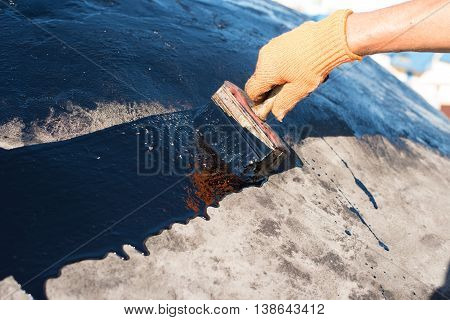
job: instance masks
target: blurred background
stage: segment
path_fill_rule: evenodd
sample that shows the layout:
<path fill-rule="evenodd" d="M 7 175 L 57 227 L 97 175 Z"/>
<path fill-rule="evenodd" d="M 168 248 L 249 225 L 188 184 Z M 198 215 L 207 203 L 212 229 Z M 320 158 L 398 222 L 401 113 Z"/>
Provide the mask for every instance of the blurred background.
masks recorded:
<path fill-rule="evenodd" d="M 402 53 L 378 54 L 371 57 L 399 79 L 404 82 L 425 98 L 431 105 L 445 114 L 450 118 L 450 54 L 406 52 Z M 356 12 L 370 11 L 404 2 L 406 0 L 378 0 L 374 1 L 348 0 L 274 0 L 288 7 L 295 9 L 319 19 L 338 9 L 351 9 Z"/>

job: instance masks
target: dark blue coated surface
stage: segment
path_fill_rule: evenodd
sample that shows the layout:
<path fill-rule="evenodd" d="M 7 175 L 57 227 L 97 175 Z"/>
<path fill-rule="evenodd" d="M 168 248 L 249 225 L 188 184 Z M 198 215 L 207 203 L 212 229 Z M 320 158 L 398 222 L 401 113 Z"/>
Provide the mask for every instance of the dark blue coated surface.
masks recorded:
<path fill-rule="evenodd" d="M 225 79 L 242 86 L 253 70 L 259 47 L 271 38 L 301 23 L 305 17 L 273 3 L 264 1 L 195 1 L 191 0 L 161 1 L 29 1 L 0 2 L 0 125 L 18 118 L 23 124 L 24 140 L 26 144 L 34 122 L 48 116 L 52 110 L 57 114 L 65 114 L 72 103 L 86 110 L 96 108 L 96 103 L 113 101 L 125 104 L 137 102 L 153 101 L 180 110 L 203 107 Z M 137 149 L 147 147 L 137 144 L 136 131 L 145 130 L 146 126 L 161 128 L 167 125 L 173 128 L 193 122 L 194 112 L 185 111 L 166 116 L 154 116 L 67 141 L 0 152 L 1 196 L 2 210 L 0 215 L 1 241 L 0 279 L 11 275 L 37 298 L 44 298 L 43 283 L 48 277 L 53 276 L 67 263 L 87 258 L 100 258 L 110 251 L 121 252 L 120 245 L 129 243 L 145 251 L 141 244 L 145 237 L 155 233 L 175 222 L 182 222 L 198 214 L 191 209 L 197 204 L 201 207 L 215 203 L 203 198 L 190 203 L 190 191 L 199 189 L 184 171 L 179 176 L 184 179 L 167 191 L 178 180 L 172 175 L 141 176 L 136 173 Z M 400 137 L 420 143 L 446 155 L 450 154 L 450 122 L 410 90 L 369 59 L 361 63 L 349 64 L 332 72 L 330 79 L 287 116 L 282 127 L 277 127 L 282 136 L 290 135 L 292 129 L 301 131 L 305 126 L 312 128 L 311 134 L 315 136 L 343 136 L 382 135 L 396 143 Z M 227 193 L 243 187 L 238 178 L 229 175 Z M 183 149 L 196 139 L 186 139 L 174 148 L 186 159 Z M 196 136 L 190 129 L 180 129 L 185 137 Z M 157 201 L 140 208 L 143 203 L 157 196 Z M 137 213 L 124 220 L 120 220 L 138 208 Z M 160 162 L 161 167 L 170 166 L 169 162 Z"/>
<path fill-rule="evenodd" d="M 65 0 L 59 1 L 29 0 L 25 1 L 8 1 L 14 5 L 7 6 L 5 1 L 0 2 L 0 40 L 2 44 L 0 52 L 0 112 L 0 124 L 15 118 L 23 120 L 26 128 L 33 120 L 46 118 L 52 106 L 56 113 L 65 112 L 69 101 L 84 108 L 93 108 L 98 101 L 119 101 L 125 103 L 144 101 L 155 101 L 181 109 L 205 104 L 216 89 L 227 79 L 242 87 L 254 68 L 258 48 L 271 38 L 301 23 L 306 17 L 269 1 L 256 0 L 200 1 L 187 0 L 171 1 L 87 1 Z M 300 121 L 314 124 L 317 131 L 332 135 L 349 135 L 380 134 L 392 139 L 404 137 L 431 147 L 446 154 L 450 153 L 450 122 L 413 92 L 367 57 L 362 63 L 347 64 L 332 72 L 328 81 L 324 84 L 287 117 L 286 122 L 296 124 Z"/>
<path fill-rule="evenodd" d="M 143 243 L 148 236 L 156 234 L 176 223 L 185 223 L 198 215 L 206 218 L 206 206 L 217 206 L 219 201 L 227 194 L 240 191 L 243 187 L 263 183 L 266 176 L 257 175 L 251 164 L 261 161 L 244 139 L 236 139 L 223 146 L 215 144 L 216 138 L 207 133 L 216 134 L 221 131 L 214 122 L 226 124 L 227 118 L 216 106 L 211 106 L 200 113 L 196 111 L 185 111 L 166 115 L 149 117 L 136 122 L 113 127 L 88 135 L 61 142 L 24 147 L 6 152 L 0 157 L 0 181 L 2 181 L 0 226 L 2 259 L 0 263 L 0 279 L 12 274 L 34 298 L 44 298 L 44 282 L 48 277 L 56 276 L 61 267 L 68 263 L 89 258 L 102 258 L 110 251 L 126 257 L 121 245 L 130 244 L 143 253 L 148 252 Z M 232 137 L 234 125 L 222 127 L 225 138 Z M 225 161 L 221 158 L 221 154 L 228 154 L 231 158 Z M 281 166 L 279 170 L 288 169 Z"/>

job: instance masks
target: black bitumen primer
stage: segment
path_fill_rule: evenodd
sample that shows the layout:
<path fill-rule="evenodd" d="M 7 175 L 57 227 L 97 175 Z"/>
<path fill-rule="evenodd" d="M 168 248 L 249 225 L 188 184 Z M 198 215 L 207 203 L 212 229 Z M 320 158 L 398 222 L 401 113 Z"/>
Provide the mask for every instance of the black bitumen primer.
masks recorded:
<path fill-rule="evenodd" d="M 129 258 L 121 247 L 125 244 L 130 244 L 143 254 L 149 254 L 144 244 L 146 238 L 169 228 L 174 223 L 185 223 L 198 216 L 207 219 L 206 208 L 210 206 L 218 206 L 221 199 L 229 193 L 236 192 L 247 186 L 258 186 L 266 181 L 268 172 L 258 173 L 260 160 L 241 133 L 235 130 L 236 124 L 211 102 L 208 106 L 195 110 L 145 118 L 132 123 L 117 126 L 67 141 L 21 148 L 5 152 L 0 159 L 0 180 L 3 184 L 0 199 L 2 210 L 0 217 L 1 235 L 0 250 L 2 254 L 0 265 L 0 279 L 11 275 L 36 299 L 45 298 L 44 282 L 50 277 L 56 277 L 64 265 L 85 259 L 101 259 L 110 251 L 125 259 Z M 292 156 L 275 168 L 274 172 L 283 171 L 299 164 L 299 160 L 292 161 Z"/>
<path fill-rule="evenodd" d="M 99 103 L 138 107 L 129 109 L 139 117 L 140 106 L 152 103 L 180 111 L 174 114 L 151 117 L 107 129 L 67 141 L 21 148 L 9 151 L 0 150 L 1 207 L 0 222 L 0 280 L 11 275 L 35 298 L 45 298 L 44 280 L 57 275 L 63 265 L 88 258 L 99 259 L 111 251 L 126 257 L 121 245 L 128 243 L 144 254 L 149 254 L 142 241 L 175 223 L 186 223 L 197 215 L 206 219 L 205 209 L 208 205 L 215 206 L 225 194 L 239 190 L 247 185 L 264 183 L 265 177 L 253 175 L 252 152 L 246 154 L 242 161 L 248 161 L 247 167 L 221 159 L 224 150 L 215 151 L 206 126 L 203 136 L 193 128 L 194 111 L 181 111 L 206 104 L 213 92 L 227 79 L 242 87 L 253 71 L 259 48 L 272 38 L 305 21 L 308 17 L 271 2 L 255 0 L 250 7 L 247 2 L 185 0 L 181 3 L 165 1 L 17 1 L 10 4 L 0 3 L 0 77 L 0 125 L 8 124 L 21 134 L 23 144 L 41 143 L 39 132 L 49 133 L 53 139 L 62 139 L 97 120 L 84 115 L 97 108 Z M 399 82 L 368 57 L 359 63 L 344 65 L 330 73 L 330 78 L 284 118 L 282 138 L 302 131 L 315 137 L 380 135 L 400 148 L 407 148 L 401 139 L 406 139 L 430 148 L 446 156 L 450 154 L 448 120 L 413 91 Z M 39 28 L 29 22 L 34 20 L 46 22 Z M 114 114 L 115 120 L 123 114 Z"/>

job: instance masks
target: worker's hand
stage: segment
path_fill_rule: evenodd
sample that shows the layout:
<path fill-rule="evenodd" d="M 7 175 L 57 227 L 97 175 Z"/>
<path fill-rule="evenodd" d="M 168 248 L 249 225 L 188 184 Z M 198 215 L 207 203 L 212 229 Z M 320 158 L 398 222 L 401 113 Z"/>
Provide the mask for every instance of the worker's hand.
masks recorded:
<path fill-rule="evenodd" d="M 256 106 L 254 110 L 261 119 L 265 120 L 270 110 L 280 122 L 297 102 L 318 87 L 319 85 L 333 68 L 345 62 L 362 59 L 361 57 L 351 52 L 348 47 L 346 37 L 346 19 L 353 12 L 349 10 L 341 10 L 334 13 L 325 19 L 318 22 L 307 22 L 292 30 L 273 39 L 260 50 L 255 72 L 246 84 L 245 89 L 250 98 L 255 101 Z M 268 92 L 278 86 L 275 96 L 265 104 L 257 105 L 266 100 Z"/>

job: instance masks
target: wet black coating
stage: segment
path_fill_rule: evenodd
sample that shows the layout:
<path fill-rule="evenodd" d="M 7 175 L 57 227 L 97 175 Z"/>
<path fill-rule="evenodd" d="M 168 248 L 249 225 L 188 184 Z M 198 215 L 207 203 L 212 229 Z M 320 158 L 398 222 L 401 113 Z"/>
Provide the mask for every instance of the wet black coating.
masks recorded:
<path fill-rule="evenodd" d="M 173 114 L 149 117 L 135 122 L 114 127 L 67 141 L 21 148 L 7 152 L 0 159 L 0 178 L 3 190 L 0 194 L 2 213 L 0 217 L 2 259 L 0 263 L 0 278 L 11 275 L 35 298 L 45 298 L 44 283 L 47 278 L 56 276 L 62 266 L 72 262 L 89 258 L 100 259 L 110 251 L 126 258 L 121 245 L 130 244 L 142 252 L 147 252 L 143 243 L 147 237 L 158 233 L 176 223 L 185 223 L 199 215 L 206 218 L 206 206 L 216 206 L 224 196 L 250 185 L 259 185 L 265 181 L 267 172 L 260 175 L 255 164 L 261 161 L 241 133 L 235 131 L 235 124 L 212 103 L 200 110 L 179 112 Z M 293 165 L 284 162 L 276 171 L 288 169 Z M 222 135 L 221 144 L 216 144 L 218 135 Z"/>
<path fill-rule="evenodd" d="M 215 90 L 227 79 L 242 88 L 254 69 L 259 48 L 270 39 L 302 23 L 308 17 L 270 1 L 258 0 L 226 0 L 134 1 L 64 0 L 58 1 L 39 0 L 35 1 L 9 1 L 10 5 L 0 2 L 0 87 L 0 124 L 16 119 L 23 123 L 23 138 L 25 142 L 36 139 L 33 135 L 33 123 L 43 121 L 50 115 L 70 113 L 74 106 L 87 110 L 95 109 L 99 101 L 126 104 L 155 102 L 181 110 L 206 104 Z M 312 127 L 311 136 L 346 136 L 381 135 L 396 143 L 400 137 L 423 144 L 446 155 L 450 154 L 450 142 L 449 121 L 437 110 L 429 105 L 418 95 L 367 57 L 363 61 L 344 65 L 332 71 L 330 78 L 286 116 L 283 125 L 299 128 L 307 126 Z"/>
<path fill-rule="evenodd" d="M 96 109 L 98 103 L 118 103 L 123 105 L 152 102 L 178 110 L 201 107 L 208 103 L 211 94 L 227 79 L 242 87 L 254 68 L 259 48 L 271 38 L 300 24 L 306 17 L 268 1 L 207 1 L 201 0 L 109 1 L 41 0 L 0 3 L 0 125 L 17 120 L 24 143 L 40 141 L 33 130 L 49 117 L 45 124 L 57 133 L 60 128 L 71 130 L 70 123 L 53 123 L 54 116 L 70 113 L 74 106 L 86 110 Z M 123 255 L 121 245 L 128 243 L 145 253 L 143 240 L 176 222 L 185 222 L 192 217 L 203 214 L 206 205 L 216 205 L 225 194 L 236 191 L 249 183 L 260 183 L 261 177 L 251 178 L 242 166 L 227 165 L 192 128 L 195 111 L 183 111 L 169 115 L 148 117 L 131 124 L 124 124 L 67 141 L 0 152 L 1 209 L 0 220 L 0 280 L 11 275 L 35 298 L 45 297 L 43 284 L 48 277 L 55 276 L 63 265 L 86 258 L 100 258 L 110 251 Z M 361 63 L 348 64 L 333 71 L 328 81 L 295 108 L 276 129 L 295 144 L 307 134 L 318 136 L 344 136 L 381 135 L 396 143 L 402 137 L 420 143 L 446 155 L 450 154 L 448 121 L 420 97 L 368 58 Z M 139 136 L 151 135 L 160 132 L 156 145 L 147 145 Z M 182 140 L 174 140 L 169 133 L 178 128 Z M 137 166 L 141 156 L 155 166 Z M 205 171 L 192 171 L 206 162 Z M 152 154 L 170 156 L 165 158 L 151 158 Z M 196 155 L 206 155 L 201 162 L 192 152 Z"/>

